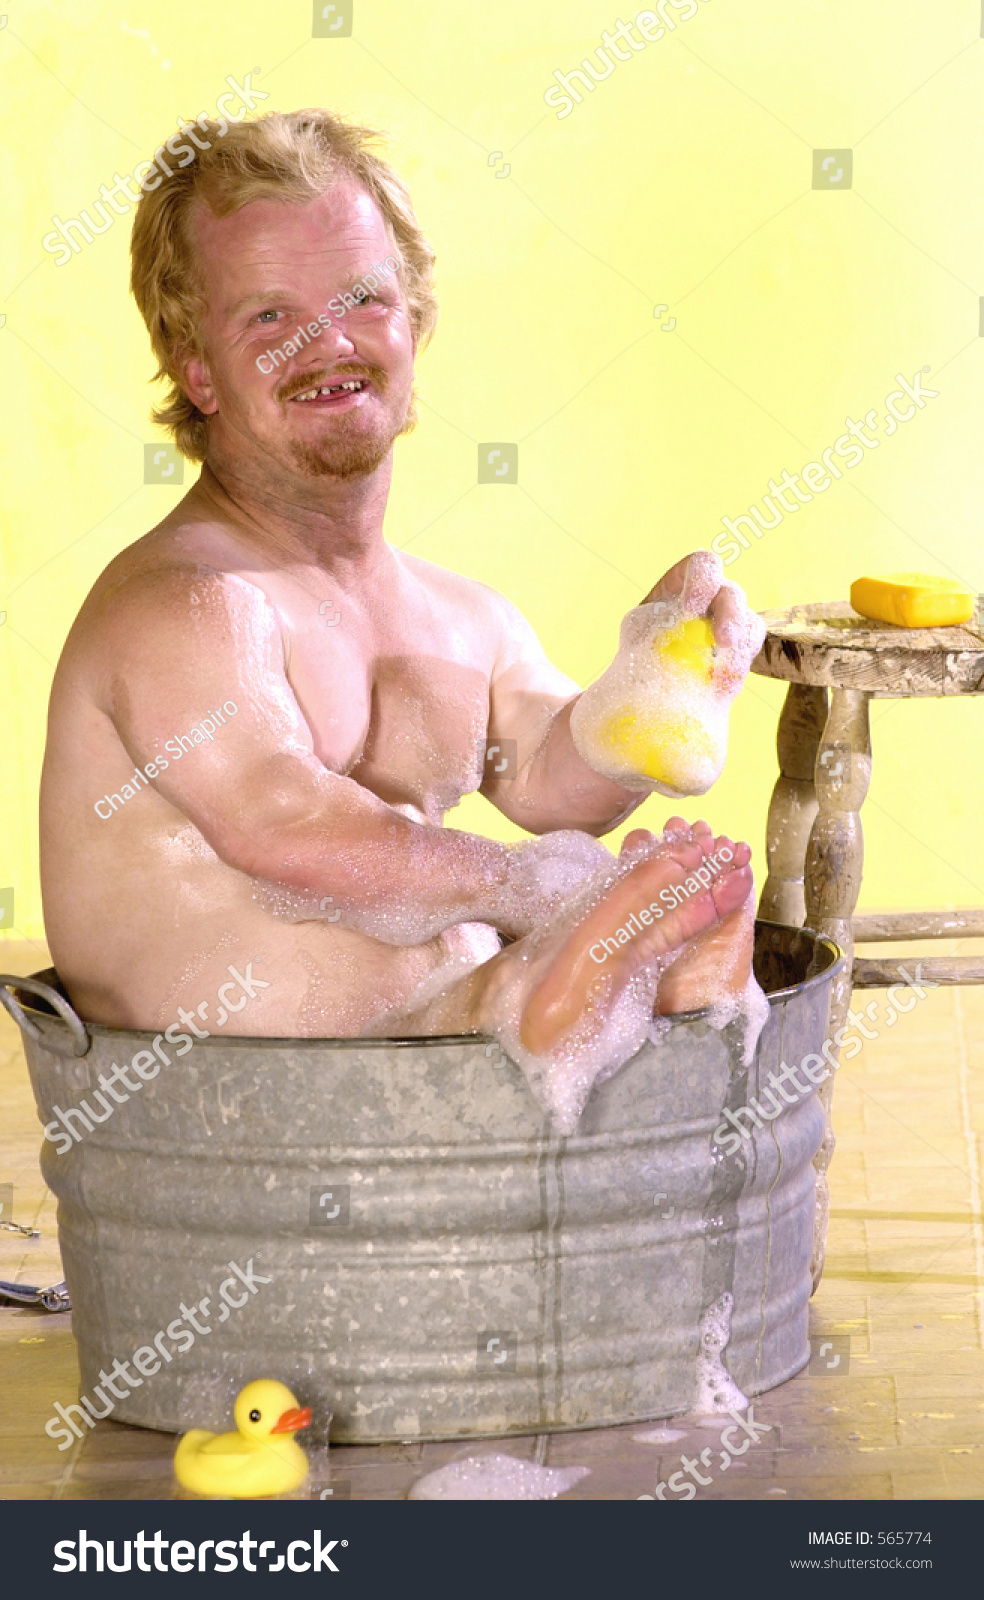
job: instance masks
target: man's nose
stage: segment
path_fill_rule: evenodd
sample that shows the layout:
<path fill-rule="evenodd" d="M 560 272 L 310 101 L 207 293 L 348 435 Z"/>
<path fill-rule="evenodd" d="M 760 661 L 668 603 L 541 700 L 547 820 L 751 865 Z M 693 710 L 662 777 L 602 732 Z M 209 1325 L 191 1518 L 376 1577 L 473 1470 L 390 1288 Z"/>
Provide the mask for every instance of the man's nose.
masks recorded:
<path fill-rule="evenodd" d="M 307 353 L 314 357 L 317 350 L 323 360 L 327 362 L 351 356 L 355 350 L 355 343 L 342 321 L 336 320 L 333 315 L 328 327 L 318 324 L 322 331 L 307 348 Z"/>

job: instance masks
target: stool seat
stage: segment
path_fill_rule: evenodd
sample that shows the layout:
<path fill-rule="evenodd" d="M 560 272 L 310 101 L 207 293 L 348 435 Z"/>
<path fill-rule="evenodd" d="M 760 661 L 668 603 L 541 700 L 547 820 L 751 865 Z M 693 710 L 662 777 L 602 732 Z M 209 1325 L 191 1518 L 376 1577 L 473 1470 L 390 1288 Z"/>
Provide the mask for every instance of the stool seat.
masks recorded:
<path fill-rule="evenodd" d="M 979 600 L 975 619 L 955 627 L 909 629 L 862 618 L 844 600 L 807 604 L 760 612 L 768 630 L 762 649 L 750 669 L 760 675 L 806 685 L 859 689 L 876 698 L 935 697 L 984 693 L 984 608 Z"/>
<path fill-rule="evenodd" d="M 854 940 L 891 942 L 917 938 L 981 937 L 984 933 L 984 909 L 942 913 L 908 912 L 857 916 L 856 909 L 863 874 L 863 836 L 860 814 L 872 773 L 868 702 L 874 698 L 934 698 L 984 694 L 984 601 L 978 598 L 973 619 L 957 627 L 909 629 L 863 618 L 845 601 L 811 603 L 761 613 L 767 629 L 765 641 L 751 668 L 756 674 L 785 681 L 789 685 L 778 726 L 777 745 L 780 772 L 769 809 L 766 845 L 768 875 L 759 900 L 759 918 L 805 926 L 836 941 L 849 959 L 833 986 L 828 1027 L 828 1056 L 847 1017 L 854 989 L 907 984 L 911 973 L 898 960 L 854 959 Z M 832 1075 L 818 1090 L 827 1121 L 823 1142 L 815 1160 L 817 1176 L 813 1273 L 816 1286 L 822 1272 L 829 1201 L 826 1172 L 835 1144 L 831 1119 Z M 912 982 L 967 984 L 984 982 L 984 961 L 979 958 L 936 958 L 920 962 Z"/>

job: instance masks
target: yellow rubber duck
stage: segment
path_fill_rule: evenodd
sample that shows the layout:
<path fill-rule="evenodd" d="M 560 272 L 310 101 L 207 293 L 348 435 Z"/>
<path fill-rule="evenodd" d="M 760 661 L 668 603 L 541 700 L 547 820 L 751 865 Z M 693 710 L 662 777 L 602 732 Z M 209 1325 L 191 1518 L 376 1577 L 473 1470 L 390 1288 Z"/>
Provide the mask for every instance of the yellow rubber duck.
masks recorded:
<path fill-rule="evenodd" d="M 311 1409 L 299 1407 L 297 1399 L 285 1385 L 276 1380 L 260 1379 L 247 1384 L 238 1394 L 233 1411 L 237 1430 L 216 1435 L 206 1430 L 192 1429 L 179 1440 L 174 1457 L 174 1473 L 182 1486 L 208 1497 L 255 1498 L 283 1494 L 298 1487 L 307 1476 L 309 1461 L 293 1437 L 294 1432 L 311 1424 Z"/>

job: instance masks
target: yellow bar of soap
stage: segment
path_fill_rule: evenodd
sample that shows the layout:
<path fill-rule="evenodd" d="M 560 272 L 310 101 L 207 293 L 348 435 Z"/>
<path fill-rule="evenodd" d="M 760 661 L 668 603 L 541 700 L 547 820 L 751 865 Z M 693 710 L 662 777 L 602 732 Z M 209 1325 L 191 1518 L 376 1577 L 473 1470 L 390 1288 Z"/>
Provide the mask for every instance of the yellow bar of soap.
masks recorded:
<path fill-rule="evenodd" d="M 852 583 L 850 591 L 850 605 L 863 617 L 908 628 L 952 626 L 971 620 L 975 610 L 975 596 L 957 580 L 916 573 L 903 573 L 880 578 L 862 577 Z"/>

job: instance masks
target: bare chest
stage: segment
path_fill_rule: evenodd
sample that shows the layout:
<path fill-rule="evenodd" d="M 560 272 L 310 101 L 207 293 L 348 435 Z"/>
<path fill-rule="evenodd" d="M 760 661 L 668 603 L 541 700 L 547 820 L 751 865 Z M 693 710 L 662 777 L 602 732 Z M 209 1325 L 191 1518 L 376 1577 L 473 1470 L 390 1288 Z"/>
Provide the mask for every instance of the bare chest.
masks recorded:
<path fill-rule="evenodd" d="M 315 755 L 331 770 L 350 776 L 391 805 L 410 806 L 434 823 L 481 783 L 489 709 L 490 668 L 466 641 L 431 624 L 428 637 L 411 637 L 397 629 L 375 638 L 354 627 L 343 633 L 341 619 L 336 627 L 309 627 L 292 635 L 288 676 L 314 740 Z"/>

